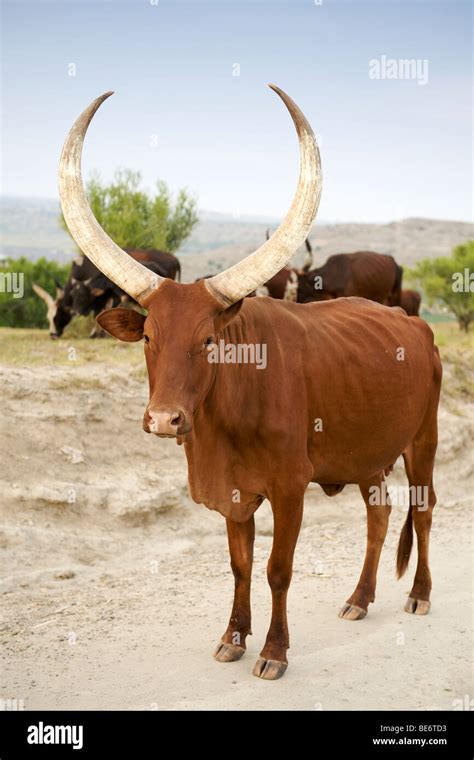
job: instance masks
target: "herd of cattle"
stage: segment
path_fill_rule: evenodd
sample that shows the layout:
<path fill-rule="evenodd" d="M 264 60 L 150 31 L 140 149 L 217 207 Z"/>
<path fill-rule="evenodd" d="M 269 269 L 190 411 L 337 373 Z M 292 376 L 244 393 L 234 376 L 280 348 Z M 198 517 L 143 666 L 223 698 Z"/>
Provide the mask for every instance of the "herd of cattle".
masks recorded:
<path fill-rule="evenodd" d="M 322 267 L 314 267 L 312 247 L 308 238 L 305 242 L 306 253 L 302 268 L 284 267 L 265 283 L 252 292 L 249 296 L 264 296 L 301 303 L 329 300 L 341 297 L 358 296 L 386 305 L 402 307 L 409 316 L 419 316 L 421 295 L 417 291 L 401 289 L 403 271 L 392 256 L 368 251 L 335 254 L 329 257 Z M 74 259 L 68 279 L 64 286 L 56 282 L 55 298 L 37 284 L 33 284 L 34 291 L 46 302 L 50 336 L 58 339 L 75 316 L 86 316 L 92 313 L 96 318 L 102 310 L 124 304 L 135 305 L 133 299 L 101 272 L 84 254 Z M 159 250 L 144 250 L 127 248 L 126 252 L 136 261 L 141 263 L 155 275 L 180 281 L 181 269 L 179 259 L 171 253 Z M 104 336 L 104 332 L 95 324 L 90 337 Z M 267 230 L 267 241 L 271 233 Z"/>

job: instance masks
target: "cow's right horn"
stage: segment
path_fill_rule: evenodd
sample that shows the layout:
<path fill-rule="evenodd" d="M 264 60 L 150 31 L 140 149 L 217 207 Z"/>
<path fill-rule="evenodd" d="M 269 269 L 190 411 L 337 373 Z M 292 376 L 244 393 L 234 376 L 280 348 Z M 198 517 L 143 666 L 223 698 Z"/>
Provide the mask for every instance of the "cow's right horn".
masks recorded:
<path fill-rule="evenodd" d="M 321 165 L 318 147 L 311 126 L 299 108 L 288 95 L 275 85 L 269 85 L 284 102 L 293 120 L 298 136 L 300 147 L 300 175 L 295 195 L 291 206 L 285 218 L 272 236 L 254 252 L 228 269 L 206 280 L 204 285 L 223 306 L 227 306 L 243 298 L 265 283 L 281 269 L 285 266 L 307 236 L 318 209 L 321 193 L 322 184 Z"/>
<path fill-rule="evenodd" d="M 140 303 L 160 285 L 164 278 L 150 272 L 147 268 L 133 259 L 110 239 L 98 223 L 91 210 L 83 188 L 81 172 L 81 160 L 83 143 L 89 124 L 100 105 L 113 93 L 107 92 L 95 100 L 86 108 L 73 125 L 66 139 L 61 156 L 59 170 L 59 190 L 63 214 L 70 233 L 81 251 L 109 278 L 133 298 Z"/>

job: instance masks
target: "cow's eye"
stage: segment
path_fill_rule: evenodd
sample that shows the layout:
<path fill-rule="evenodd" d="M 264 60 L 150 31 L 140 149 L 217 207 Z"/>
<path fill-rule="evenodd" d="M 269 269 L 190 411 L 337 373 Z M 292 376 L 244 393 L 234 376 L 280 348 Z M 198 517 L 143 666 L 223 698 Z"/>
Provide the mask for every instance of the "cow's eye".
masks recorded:
<path fill-rule="evenodd" d="M 145 333 L 144 336 L 144 341 L 147 345 L 149 342 L 149 335 L 148 337 Z"/>
<path fill-rule="evenodd" d="M 214 340 L 215 339 L 211 336 L 210 336 L 208 337 L 207 337 L 204 343 L 205 346 L 209 346 L 213 344 Z"/>

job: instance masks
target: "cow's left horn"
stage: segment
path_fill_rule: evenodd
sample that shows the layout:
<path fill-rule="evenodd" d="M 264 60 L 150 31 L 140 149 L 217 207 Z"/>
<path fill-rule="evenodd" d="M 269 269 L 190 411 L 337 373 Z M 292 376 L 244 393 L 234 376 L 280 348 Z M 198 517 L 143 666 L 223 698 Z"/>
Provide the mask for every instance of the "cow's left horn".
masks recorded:
<path fill-rule="evenodd" d="M 113 93 L 107 92 L 95 100 L 86 108 L 73 125 L 66 139 L 61 156 L 59 170 L 59 190 L 63 214 L 70 233 L 81 251 L 109 278 L 139 303 L 159 286 L 163 278 L 152 273 L 145 267 L 133 259 L 110 239 L 98 223 L 91 210 L 84 191 L 81 174 L 81 160 L 83 143 L 89 124 L 100 105 Z"/>
<path fill-rule="evenodd" d="M 206 286 L 215 298 L 225 305 L 229 305 L 241 299 L 266 282 L 286 264 L 305 239 L 317 212 L 321 193 L 322 181 L 320 155 L 312 129 L 302 112 L 289 96 L 275 85 L 269 85 L 281 98 L 289 110 L 297 131 L 300 147 L 300 174 L 297 189 L 291 207 L 282 223 L 268 241 L 240 262 L 221 273 L 204 281 Z"/>

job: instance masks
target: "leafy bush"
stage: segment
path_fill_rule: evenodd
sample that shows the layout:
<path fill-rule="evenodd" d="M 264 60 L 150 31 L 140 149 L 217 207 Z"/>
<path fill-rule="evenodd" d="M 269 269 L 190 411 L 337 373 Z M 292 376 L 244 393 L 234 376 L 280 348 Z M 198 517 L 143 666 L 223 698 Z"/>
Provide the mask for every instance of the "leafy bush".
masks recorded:
<path fill-rule="evenodd" d="M 474 239 L 456 247 L 450 257 L 441 257 L 433 259 L 425 259 L 419 262 L 409 275 L 417 280 L 423 288 L 430 302 L 441 300 L 455 316 L 461 329 L 468 333 L 470 324 L 474 319 Z"/>
<path fill-rule="evenodd" d="M 130 170 L 119 170 L 115 173 L 113 182 L 106 186 L 96 174 L 87 184 L 86 189 L 91 208 L 98 222 L 120 248 L 158 249 L 174 252 L 189 235 L 198 221 L 195 209 L 197 201 L 184 190 L 180 190 L 174 203 L 165 182 L 157 182 L 156 194 L 150 194 L 140 189 L 141 173 Z M 67 230 L 64 219 L 61 219 L 62 226 Z"/>

